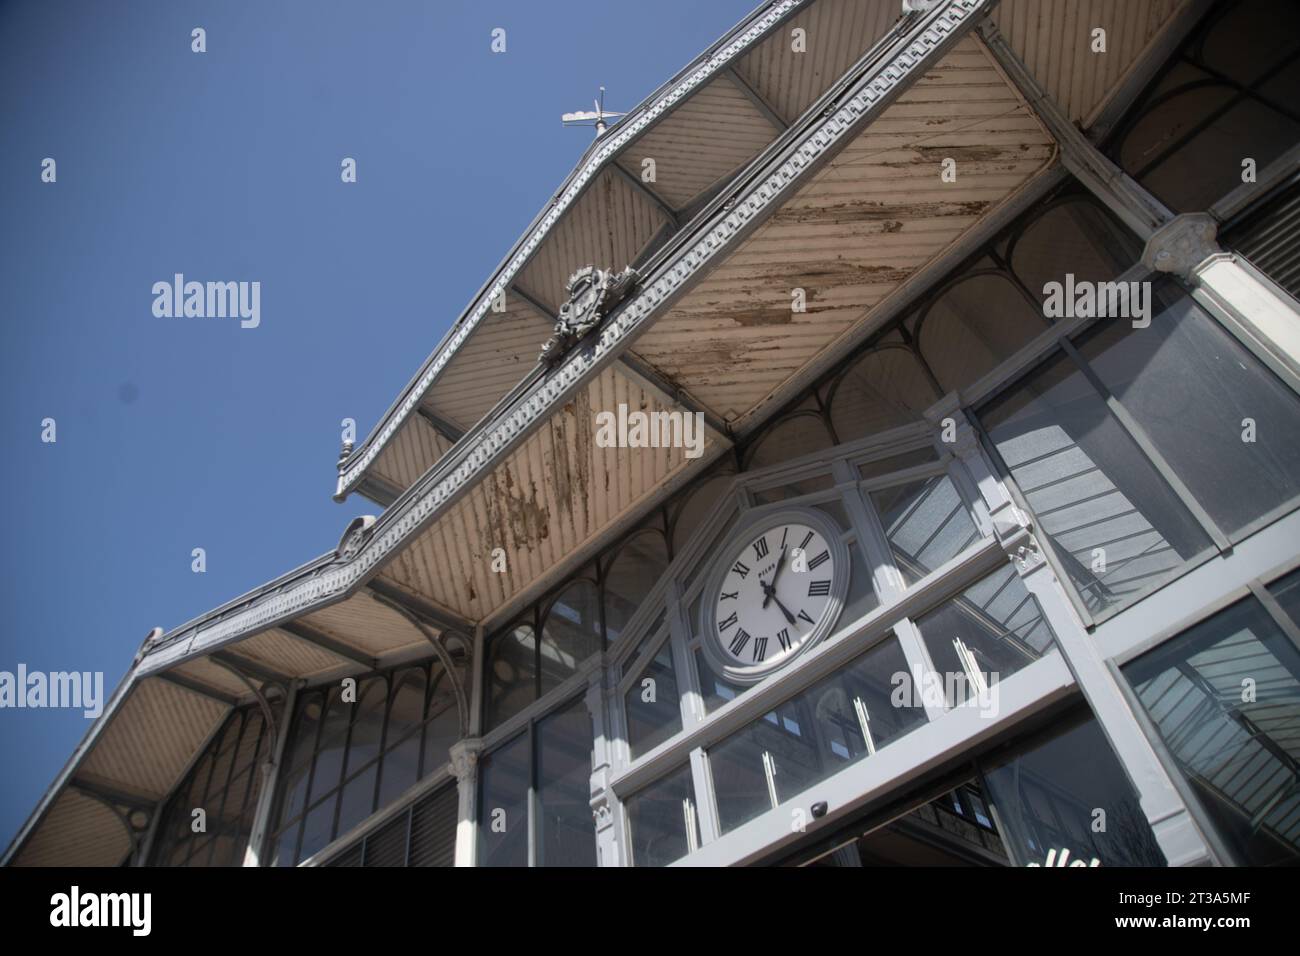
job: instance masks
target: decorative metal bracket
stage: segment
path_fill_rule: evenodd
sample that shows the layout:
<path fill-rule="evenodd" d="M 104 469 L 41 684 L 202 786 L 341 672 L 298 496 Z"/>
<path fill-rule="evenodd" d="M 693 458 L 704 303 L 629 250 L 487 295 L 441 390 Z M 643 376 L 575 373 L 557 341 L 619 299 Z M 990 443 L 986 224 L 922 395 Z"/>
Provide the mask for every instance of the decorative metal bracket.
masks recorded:
<path fill-rule="evenodd" d="M 616 274 L 589 265 L 577 271 L 569 279 L 566 288 L 567 300 L 561 308 L 552 334 L 543 347 L 538 360 L 548 368 L 555 366 L 583 339 L 598 328 L 604 319 L 633 292 L 639 277 L 631 266 Z"/>
<path fill-rule="evenodd" d="M 1180 214 L 1160 228 L 1150 237 L 1143 251 L 1142 260 L 1144 264 L 1156 271 L 1176 274 L 1185 278 L 1191 278 L 1197 266 L 1213 255 L 1222 252 L 1217 242 L 1218 222 L 1207 213 Z"/>

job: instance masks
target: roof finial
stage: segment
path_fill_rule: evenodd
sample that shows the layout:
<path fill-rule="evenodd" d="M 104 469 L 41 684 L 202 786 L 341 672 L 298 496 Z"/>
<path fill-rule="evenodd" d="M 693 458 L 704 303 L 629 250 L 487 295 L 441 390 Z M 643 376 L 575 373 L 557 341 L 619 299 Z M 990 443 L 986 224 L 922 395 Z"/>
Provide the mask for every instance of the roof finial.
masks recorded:
<path fill-rule="evenodd" d="M 601 85 L 599 98 L 594 101 L 595 110 L 562 114 L 562 121 L 565 126 L 590 125 L 595 127 L 597 138 L 607 130 L 606 119 L 625 115 L 624 113 L 608 111 L 603 106 L 605 87 Z"/>

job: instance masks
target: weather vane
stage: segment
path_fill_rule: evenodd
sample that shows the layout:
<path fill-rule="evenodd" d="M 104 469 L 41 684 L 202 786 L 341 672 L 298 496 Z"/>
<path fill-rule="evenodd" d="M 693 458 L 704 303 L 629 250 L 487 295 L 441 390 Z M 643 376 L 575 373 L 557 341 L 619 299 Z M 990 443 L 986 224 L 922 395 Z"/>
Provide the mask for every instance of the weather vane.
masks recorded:
<path fill-rule="evenodd" d="M 562 115 L 563 125 L 570 126 L 590 125 L 595 127 L 597 138 L 607 130 L 606 119 L 626 115 L 622 113 L 605 110 L 603 103 L 605 92 L 605 87 L 601 85 L 599 99 L 593 102 L 596 110 L 567 113 Z"/>

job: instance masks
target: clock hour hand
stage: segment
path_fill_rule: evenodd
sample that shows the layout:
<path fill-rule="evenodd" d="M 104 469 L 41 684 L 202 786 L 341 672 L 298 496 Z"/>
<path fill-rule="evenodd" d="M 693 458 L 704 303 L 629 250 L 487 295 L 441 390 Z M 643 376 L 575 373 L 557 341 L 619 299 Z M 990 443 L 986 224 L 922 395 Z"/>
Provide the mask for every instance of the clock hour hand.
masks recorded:
<path fill-rule="evenodd" d="M 765 592 L 765 596 L 762 607 L 767 608 L 769 601 L 775 596 L 775 585 L 784 564 L 786 549 L 783 544 L 771 582 L 768 584 L 764 584 L 760 581 Z"/>
<path fill-rule="evenodd" d="M 790 625 L 796 625 L 796 619 L 784 605 L 775 595 L 775 588 L 771 585 L 764 585 L 765 596 L 764 607 L 769 599 L 775 600 L 777 605 Z"/>

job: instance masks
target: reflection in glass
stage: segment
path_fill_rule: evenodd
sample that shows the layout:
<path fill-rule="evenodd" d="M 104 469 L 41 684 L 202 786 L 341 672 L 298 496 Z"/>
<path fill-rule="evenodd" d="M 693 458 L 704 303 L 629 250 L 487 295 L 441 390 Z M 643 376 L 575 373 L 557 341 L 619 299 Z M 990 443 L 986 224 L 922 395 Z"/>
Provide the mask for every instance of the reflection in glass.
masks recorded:
<path fill-rule="evenodd" d="M 451 686 L 439 662 L 405 666 L 358 682 L 356 703 L 343 698 L 343 685 L 330 686 L 328 693 L 306 692 L 299 698 L 286 752 L 287 764 L 280 783 L 276 826 L 271 835 L 274 865 L 294 866 L 340 837 L 432 771 L 447 763 L 447 748 L 460 736 L 459 716 Z M 426 689 L 432 679 L 435 692 L 426 703 Z"/>
<path fill-rule="evenodd" d="M 495 726 L 529 706 L 536 699 L 535 666 L 535 637 L 532 625 L 520 624 L 499 634 L 491 640 L 487 653 L 487 670 L 488 726 Z"/>
<path fill-rule="evenodd" d="M 152 865 L 183 866 L 223 866 L 242 865 L 252 828 L 252 804 L 256 804 L 262 778 L 261 764 L 268 757 L 272 743 L 259 708 L 254 706 L 233 711 L 202 757 L 178 787 L 175 796 L 162 810 L 156 841 L 149 858 Z M 203 808 L 207 815 L 207 833 L 195 834 L 191 828 L 193 808 Z"/>
<path fill-rule="evenodd" d="M 570 585 L 552 604 L 543 626 L 540 654 L 542 695 L 561 684 L 575 673 L 579 664 L 601 649 L 600 601 L 596 586 L 591 581 L 579 580 Z"/>
<path fill-rule="evenodd" d="M 1163 866 L 1167 863 L 1151 831 L 1136 794 L 1095 720 L 1089 716 L 1076 726 L 984 773 L 985 791 L 994 806 L 1004 843 L 1029 865 L 1050 866 L 1108 866 Z"/>
<path fill-rule="evenodd" d="M 836 386 L 831 403 L 831 421 L 838 439 L 842 443 L 858 440 L 898 426 L 921 420 L 923 410 L 935 402 L 939 397 L 911 350 L 904 346 L 885 346 L 868 351 L 850 368 Z"/>
<path fill-rule="evenodd" d="M 1053 646 L 1053 635 L 1036 600 L 1027 590 L 1012 565 L 1008 564 L 949 602 L 919 618 L 916 623 L 924 640 L 936 673 L 943 679 L 947 706 L 957 706 L 1047 653 Z"/>
<path fill-rule="evenodd" d="M 631 757 L 635 759 L 681 731 L 680 698 L 673 665 L 670 641 L 664 640 L 658 651 L 624 694 L 628 741 Z"/>
<path fill-rule="evenodd" d="M 831 676 L 820 681 L 708 751 L 721 828 L 725 833 L 796 795 L 925 723 L 924 709 L 918 696 L 896 692 L 910 673 L 898 641 L 891 637 Z"/>
<path fill-rule="evenodd" d="M 1039 528 L 1051 540 L 1064 569 L 1091 614 L 1125 606 L 1177 573 L 1185 564 L 1211 548 L 1209 538 L 1131 438 L 1124 431 L 1078 367 L 1063 355 L 1044 364 L 1038 371 L 980 410 L 980 418 L 1025 498 Z"/>
<path fill-rule="evenodd" d="M 1158 305 L 1149 327 L 1135 329 L 1127 322 L 1105 322 L 1078 347 L 1105 386 L 1135 418 L 1175 472 L 1223 531 L 1231 534 L 1292 501 L 1300 491 L 1300 399 L 1175 285 L 1165 284 L 1155 297 Z M 1254 440 L 1245 440 L 1247 426 Z"/>
<path fill-rule="evenodd" d="M 484 756 L 478 764 L 480 785 L 477 829 L 479 840 L 477 865 L 485 867 L 514 866 L 527 866 L 529 861 L 527 800 L 531 781 L 529 735 L 525 733 Z"/>
<path fill-rule="evenodd" d="M 898 569 L 909 586 L 964 550 L 979 539 L 979 533 L 970 517 L 966 505 L 947 475 L 939 475 L 872 492 L 870 496 L 890 544 Z"/>
<path fill-rule="evenodd" d="M 690 766 L 684 766 L 629 797 L 624 804 L 629 823 L 632 863 L 636 866 L 651 867 L 664 866 L 678 860 L 699 845 L 698 825 L 695 808 Z"/>
<path fill-rule="evenodd" d="M 612 645 L 625 629 L 628 622 L 645 598 L 662 577 L 668 565 L 667 549 L 663 536 L 656 530 L 636 534 L 618 552 L 616 557 L 605 573 L 604 596 L 606 639 Z"/>
<path fill-rule="evenodd" d="M 593 733 L 591 720 L 584 700 L 580 698 L 537 724 L 537 809 L 535 825 L 536 866 L 596 866 L 595 832 L 590 802 L 591 796 L 592 749 Z"/>
<path fill-rule="evenodd" d="M 1121 668 L 1181 771 L 1240 865 L 1265 865 L 1300 862 L 1300 659 L 1300 652 L 1257 601 L 1248 597 Z"/>
<path fill-rule="evenodd" d="M 819 413 L 813 412 L 794 413 L 767 430 L 750 452 L 748 470 L 754 470 L 788 462 L 794 459 L 833 447 L 833 443 Z"/>
<path fill-rule="evenodd" d="M 934 302 L 922 321 L 919 341 L 922 355 L 943 388 L 948 391 L 964 388 L 1011 356 L 1047 328 L 1048 323 L 1039 310 L 1016 285 L 1003 275 L 981 274 L 959 281 Z"/>

